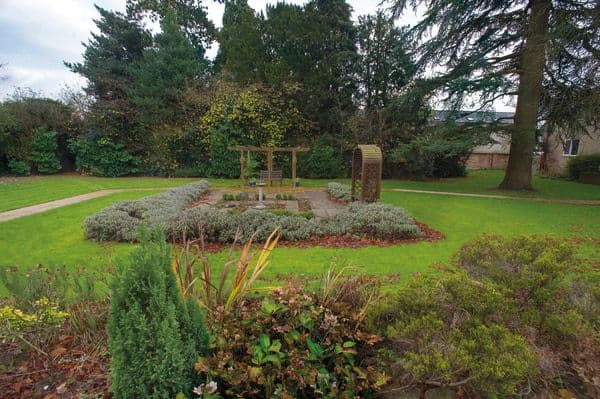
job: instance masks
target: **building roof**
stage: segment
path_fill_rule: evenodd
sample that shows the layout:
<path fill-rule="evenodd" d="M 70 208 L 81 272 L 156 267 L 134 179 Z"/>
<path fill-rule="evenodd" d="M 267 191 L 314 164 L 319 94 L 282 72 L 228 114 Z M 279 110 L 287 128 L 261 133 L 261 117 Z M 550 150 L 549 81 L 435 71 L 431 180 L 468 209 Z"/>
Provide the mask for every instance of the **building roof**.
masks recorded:
<path fill-rule="evenodd" d="M 496 122 L 502 125 L 509 125 L 513 123 L 514 113 L 510 112 L 480 111 L 457 111 L 455 121 L 457 124 L 480 123 L 489 123 Z M 473 149 L 473 153 L 478 154 L 509 154 L 510 150 L 510 139 L 507 135 L 495 133 L 491 133 L 490 137 L 495 143 L 477 146 Z M 438 110 L 433 110 L 433 123 L 440 123 L 446 120 L 452 115 L 452 111 Z"/>
<path fill-rule="evenodd" d="M 498 122 L 499 124 L 508 125 L 513 123 L 513 119 L 514 113 L 510 112 L 482 111 L 466 111 L 459 111 L 455 112 L 455 121 L 457 124 L 478 123 L 482 122 L 487 123 Z M 434 123 L 439 123 L 445 121 L 453 114 L 451 111 L 441 110 L 434 110 L 432 119 Z"/>

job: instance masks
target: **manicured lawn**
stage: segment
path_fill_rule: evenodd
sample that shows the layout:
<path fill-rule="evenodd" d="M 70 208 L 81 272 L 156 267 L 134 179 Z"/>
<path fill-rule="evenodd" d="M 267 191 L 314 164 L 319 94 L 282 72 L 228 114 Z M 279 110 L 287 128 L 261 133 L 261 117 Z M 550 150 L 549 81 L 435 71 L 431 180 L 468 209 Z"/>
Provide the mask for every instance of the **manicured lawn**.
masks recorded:
<path fill-rule="evenodd" d="M 577 239 L 583 243 L 582 252 L 584 256 L 600 259 L 598 244 L 600 237 L 600 207 L 542 203 L 535 203 L 527 201 L 455 197 L 412 193 L 384 192 L 381 201 L 404 207 L 416 218 L 443 232 L 446 236 L 445 240 L 434 243 L 419 243 L 388 247 L 370 247 L 358 249 L 294 248 L 278 248 L 273 254 L 271 264 L 263 276 L 267 279 L 273 279 L 292 274 L 320 275 L 333 263 L 341 266 L 349 264 L 360 267 L 367 273 L 380 274 L 399 274 L 400 281 L 406 279 L 411 273 L 432 271 L 435 263 L 447 261 L 463 243 L 483 233 L 508 235 L 519 234 L 539 234 L 563 236 L 567 239 Z M 38 263 L 61 265 L 72 267 L 83 266 L 95 270 L 104 270 L 112 264 L 115 256 L 125 255 L 134 246 L 126 244 L 98 244 L 83 239 L 82 221 L 89 215 L 117 200 L 136 198 L 152 194 L 146 191 L 115 194 L 35 215 L 0 223 L 0 266 L 20 265 L 28 268 Z M 225 257 L 225 251 L 209 256 L 218 266 Z"/>
<path fill-rule="evenodd" d="M 164 188 L 182 185 L 199 179 L 197 178 L 165 178 L 143 177 L 119 178 L 103 178 L 73 175 L 57 175 L 55 176 L 0 179 L 0 212 L 100 190 L 107 189 L 140 188 Z M 425 182 L 404 180 L 385 180 L 382 185 L 384 190 L 395 188 L 487 194 L 556 199 L 591 199 L 600 200 L 600 186 L 588 185 L 558 179 L 534 178 L 534 187 L 538 190 L 533 192 L 513 192 L 496 190 L 503 176 L 502 171 L 471 171 L 466 178 L 443 179 Z M 329 180 L 300 179 L 303 187 L 324 187 Z M 212 186 L 238 186 L 239 180 L 209 179 Z M 349 184 L 350 179 L 336 179 Z M 289 187 L 289 182 L 285 181 L 283 187 Z"/>
<path fill-rule="evenodd" d="M 439 191 L 493 195 L 530 198 L 565 199 L 596 200 L 600 200 L 600 185 L 583 184 L 563 179 L 551 178 L 545 178 L 534 176 L 533 181 L 534 191 L 514 191 L 498 190 L 498 186 L 502 180 L 505 172 L 498 170 L 472 170 L 466 178 L 453 178 L 424 181 L 396 180 L 384 180 L 382 186 L 383 190 L 396 188 L 432 191 Z M 341 182 L 349 183 L 350 179 L 340 179 Z M 306 184 L 314 183 L 307 180 Z"/>

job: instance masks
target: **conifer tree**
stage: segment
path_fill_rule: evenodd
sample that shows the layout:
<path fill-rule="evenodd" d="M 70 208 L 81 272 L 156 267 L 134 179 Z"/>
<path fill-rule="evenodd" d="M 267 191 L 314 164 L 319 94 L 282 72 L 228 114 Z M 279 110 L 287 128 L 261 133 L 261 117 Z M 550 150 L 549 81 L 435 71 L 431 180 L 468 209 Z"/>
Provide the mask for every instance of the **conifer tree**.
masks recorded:
<path fill-rule="evenodd" d="M 176 124 L 179 114 L 178 109 L 182 93 L 193 80 L 199 78 L 203 67 L 192 44 L 182 31 L 177 22 L 174 12 L 170 12 L 163 19 L 161 23 L 162 31 L 155 36 L 155 46 L 144 51 L 144 60 L 134 72 L 134 79 L 129 92 L 140 111 L 141 122 L 151 128 L 164 124 Z"/>
<path fill-rule="evenodd" d="M 146 232 L 142 232 L 140 246 L 133 251 L 128 264 L 122 266 L 113 283 L 109 325 L 109 348 L 111 356 L 111 389 L 115 399 L 162 398 L 173 398 L 180 392 L 190 395 L 193 384 L 198 380 L 193 367 L 199 356 L 207 355 L 208 337 L 198 305 L 192 301 L 184 302 L 171 266 L 171 252 L 162 234 L 156 233 L 151 236 Z"/>

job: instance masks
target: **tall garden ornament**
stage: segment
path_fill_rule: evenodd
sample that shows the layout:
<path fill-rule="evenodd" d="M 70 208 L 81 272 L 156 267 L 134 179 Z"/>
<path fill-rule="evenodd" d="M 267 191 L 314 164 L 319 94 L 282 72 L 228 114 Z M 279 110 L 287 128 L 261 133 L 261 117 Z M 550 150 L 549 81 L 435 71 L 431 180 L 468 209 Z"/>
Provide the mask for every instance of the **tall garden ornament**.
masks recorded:
<path fill-rule="evenodd" d="M 379 147 L 375 145 L 358 144 L 353 153 L 352 164 L 352 199 L 367 202 L 374 202 L 379 200 L 380 196 L 382 172 L 382 153 Z"/>

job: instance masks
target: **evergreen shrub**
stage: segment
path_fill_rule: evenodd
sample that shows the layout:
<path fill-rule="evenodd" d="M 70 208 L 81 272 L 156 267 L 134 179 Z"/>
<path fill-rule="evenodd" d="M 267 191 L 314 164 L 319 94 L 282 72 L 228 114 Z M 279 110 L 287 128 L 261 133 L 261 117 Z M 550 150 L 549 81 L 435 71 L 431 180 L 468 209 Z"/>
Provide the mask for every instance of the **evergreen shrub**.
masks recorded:
<path fill-rule="evenodd" d="M 593 178 L 600 179 L 600 152 L 595 154 L 583 155 L 579 155 L 569 158 L 567 165 L 567 173 L 570 179 L 576 180 L 580 180 L 592 177 Z"/>
<path fill-rule="evenodd" d="M 53 131 L 47 131 L 43 128 L 38 128 L 35 131 L 31 144 L 31 153 L 29 157 L 30 161 L 35 165 L 37 172 L 44 174 L 50 174 L 58 172 L 61 168 L 61 165 L 58 156 L 58 150 L 57 133 Z"/>
<path fill-rule="evenodd" d="M 141 245 L 133 251 L 128 264 L 122 265 L 113 283 L 108 331 L 109 335 L 111 390 L 115 399 L 144 398 L 175 398 L 180 392 L 191 397 L 193 386 L 199 382 L 194 370 L 194 365 L 198 358 L 208 354 L 208 335 L 198 305 L 193 301 L 184 302 L 171 266 L 171 252 L 162 234 L 156 233 L 151 236 L 144 231 L 141 241 Z"/>
<path fill-rule="evenodd" d="M 105 177 L 116 177 L 130 175 L 137 173 L 140 163 L 140 159 L 131 155 L 127 152 L 122 144 L 115 143 L 108 138 L 84 138 L 70 142 L 70 149 L 76 154 L 76 168 L 78 172 Z"/>
<path fill-rule="evenodd" d="M 9 170 L 14 174 L 18 176 L 27 176 L 31 175 L 31 168 L 29 164 L 27 162 L 23 161 L 15 160 L 11 160 L 8 164 Z"/>

